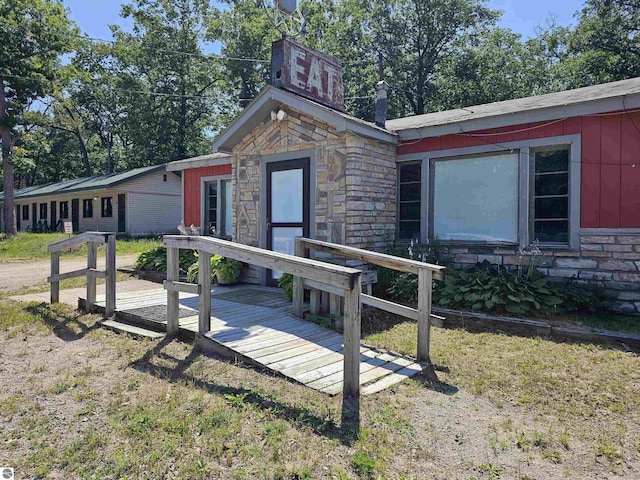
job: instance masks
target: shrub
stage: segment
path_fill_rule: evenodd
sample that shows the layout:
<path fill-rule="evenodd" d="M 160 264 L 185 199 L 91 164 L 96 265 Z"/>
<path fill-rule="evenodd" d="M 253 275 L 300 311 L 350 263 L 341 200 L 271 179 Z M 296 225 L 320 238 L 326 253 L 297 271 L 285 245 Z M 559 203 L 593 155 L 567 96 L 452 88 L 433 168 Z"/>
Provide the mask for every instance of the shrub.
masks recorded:
<path fill-rule="evenodd" d="M 464 270 L 448 270 L 445 281 L 440 283 L 434 291 L 434 302 L 442 306 L 478 311 L 518 314 L 548 315 L 565 308 L 558 307 L 566 301 L 566 296 L 561 290 L 560 285 L 549 282 L 541 273 L 534 268 L 526 268 L 511 272 L 502 266 L 495 266 L 485 261 Z"/>
<path fill-rule="evenodd" d="M 223 257 L 219 255 L 212 255 L 210 260 L 211 268 L 211 281 L 213 282 L 217 276 L 219 283 L 222 277 L 222 283 L 232 283 L 231 280 L 236 280 L 242 267 L 242 263 L 234 259 Z M 190 283 L 198 283 L 199 265 L 196 260 L 188 269 L 187 274 L 187 278 Z M 195 256 L 197 260 L 197 254 Z"/>
<path fill-rule="evenodd" d="M 278 280 L 278 286 L 284 290 L 284 294 L 288 301 L 292 301 L 293 297 L 293 275 L 284 272 Z"/>
<path fill-rule="evenodd" d="M 166 248 L 162 246 L 158 246 L 141 253 L 138 257 L 135 263 L 135 268 L 139 270 L 148 270 L 166 272 L 167 270 L 167 252 Z M 196 257 L 195 252 L 190 250 L 181 249 L 179 255 L 180 273 L 185 274 L 189 267 L 194 261 Z"/>

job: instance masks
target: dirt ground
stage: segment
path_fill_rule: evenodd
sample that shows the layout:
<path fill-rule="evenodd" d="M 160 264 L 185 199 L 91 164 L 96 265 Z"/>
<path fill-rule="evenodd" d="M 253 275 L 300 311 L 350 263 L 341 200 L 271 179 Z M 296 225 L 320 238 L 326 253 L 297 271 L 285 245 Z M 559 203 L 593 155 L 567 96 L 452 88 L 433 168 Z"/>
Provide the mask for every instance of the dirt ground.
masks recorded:
<path fill-rule="evenodd" d="M 25 287 L 37 284 L 46 280 L 50 273 L 50 260 L 28 261 L 6 261 L 0 260 L 0 295 L 6 293 L 18 291 Z M 73 257 L 71 258 L 62 258 L 60 268 L 61 273 L 86 268 L 86 258 L 82 257 Z M 119 268 L 133 265 L 137 255 L 121 255 L 116 258 L 116 266 Z M 103 255 L 98 257 L 97 269 L 105 269 L 105 260 Z"/>
<path fill-rule="evenodd" d="M 428 379 L 405 381 L 396 388 L 362 399 L 363 425 L 367 437 L 361 445 L 378 444 L 377 454 L 390 450 L 383 476 L 355 476 L 348 463 L 356 450 L 351 446 L 327 441 L 326 437 L 310 430 L 299 432 L 307 438 L 282 442 L 280 453 L 289 463 L 309 466 L 313 476 L 274 477 L 267 462 L 259 476 L 238 477 L 231 472 L 242 459 L 229 458 L 226 463 L 210 457 L 206 475 L 197 478 L 326 478 L 467 479 L 587 479 L 640 478 L 640 464 L 636 458 L 614 468 L 610 462 L 595 457 L 592 444 L 575 439 L 555 457 L 547 454 L 536 443 L 536 434 L 545 442 L 562 433 L 550 428 L 548 422 L 515 405 L 498 406 L 447 384 L 447 372 L 438 372 L 439 382 L 433 383 Z M 193 363 L 193 346 L 178 341 L 162 342 L 137 341 L 99 329 L 83 328 L 74 331 L 55 326 L 49 335 L 18 335 L 12 338 L 0 332 L 0 396 L 5 402 L 4 415 L 0 416 L 0 465 L 17 466 L 18 478 L 71 478 L 63 466 L 55 467 L 42 476 L 33 476 L 34 470 L 26 465 L 38 464 L 41 448 L 46 445 L 50 452 L 74 445 L 89 431 L 102 431 L 99 458 L 124 440 L 113 436 L 114 417 L 109 419 L 109 410 L 169 398 L 176 382 Z M 230 397 L 223 392 L 238 389 L 255 392 L 263 396 L 311 401 L 317 394 L 302 386 L 276 379 L 268 374 L 211 356 L 199 357 L 196 376 L 204 383 L 217 385 L 208 389 L 210 397 Z M 264 410 L 236 435 L 244 449 L 263 447 L 262 436 L 252 436 L 259 418 L 272 414 Z M 340 399 L 322 396 L 321 402 L 336 416 L 340 406 Z M 514 439 L 518 433 L 531 440 L 528 445 L 517 445 Z M 189 405 L 188 390 L 181 390 L 180 402 Z M 349 476 L 333 475 L 334 468 L 342 468 Z M 308 444 L 302 452 L 293 448 L 300 441 Z M 30 435 L 20 436 L 26 425 L 33 430 Z M 160 364 L 165 359 L 172 368 L 168 370 Z M 404 446 L 391 446 L 400 438 Z M 182 478 L 179 472 L 165 478 Z M 291 424 L 286 431 L 298 428 Z M 251 464 L 245 460 L 242 469 Z"/>

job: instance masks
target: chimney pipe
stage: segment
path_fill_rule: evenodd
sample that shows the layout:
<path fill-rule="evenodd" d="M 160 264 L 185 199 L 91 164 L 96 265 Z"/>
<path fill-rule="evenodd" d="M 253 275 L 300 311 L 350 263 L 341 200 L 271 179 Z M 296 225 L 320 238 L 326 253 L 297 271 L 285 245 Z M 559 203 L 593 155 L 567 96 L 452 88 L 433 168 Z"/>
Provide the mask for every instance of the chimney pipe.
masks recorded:
<path fill-rule="evenodd" d="M 386 121 L 387 117 L 387 99 L 388 85 L 383 79 L 377 83 L 376 87 L 377 91 L 377 95 L 375 109 L 375 124 L 381 128 L 385 128 Z"/>

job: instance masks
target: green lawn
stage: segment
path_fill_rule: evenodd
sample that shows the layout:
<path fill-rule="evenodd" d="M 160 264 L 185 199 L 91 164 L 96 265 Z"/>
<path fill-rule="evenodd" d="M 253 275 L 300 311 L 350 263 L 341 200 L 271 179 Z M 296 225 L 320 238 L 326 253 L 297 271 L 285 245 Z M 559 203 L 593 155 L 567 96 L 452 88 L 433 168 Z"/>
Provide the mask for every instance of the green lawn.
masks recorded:
<path fill-rule="evenodd" d="M 68 238 L 69 235 L 62 233 L 32 233 L 20 232 L 15 236 L 0 242 L 0 261 L 5 260 L 24 260 L 45 259 L 50 257 L 47 248 L 49 244 Z M 162 243 L 158 237 L 152 238 L 127 238 L 117 240 L 117 254 L 121 255 L 134 254 L 138 254 L 151 248 L 158 246 Z M 67 253 L 70 254 L 80 256 L 86 255 L 86 248 L 81 246 L 71 248 Z M 106 247 L 102 246 L 99 248 L 103 249 Z"/>
<path fill-rule="evenodd" d="M 8 459 L 23 478 L 118 478 L 341 479 L 386 479 L 459 478 L 469 479 L 596 478 L 634 478 L 640 466 L 640 358 L 634 353 L 591 345 L 433 328 L 432 354 L 439 380 L 431 377 L 405 381 L 393 388 L 361 399 L 361 428 L 359 432 L 340 426 L 341 400 L 237 363 L 202 354 L 187 343 L 176 341 L 138 341 L 96 327 L 97 315 L 84 315 L 61 305 L 21 304 L 0 300 L 0 339 L 3 343 L 4 386 L 0 394 L 0 459 Z M 364 341 L 411 355 L 416 353 L 416 325 L 411 322 L 394 323 L 390 318 L 363 318 Z"/>

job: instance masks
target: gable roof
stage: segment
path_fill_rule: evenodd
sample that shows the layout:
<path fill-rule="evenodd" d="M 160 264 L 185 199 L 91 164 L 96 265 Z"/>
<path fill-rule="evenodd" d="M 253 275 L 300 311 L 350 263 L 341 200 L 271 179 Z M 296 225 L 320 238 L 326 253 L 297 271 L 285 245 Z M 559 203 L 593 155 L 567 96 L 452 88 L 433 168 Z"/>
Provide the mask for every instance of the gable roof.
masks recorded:
<path fill-rule="evenodd" d="M 130 181 L 136 178 L 166 169 L 165 164 L 139 168 L 123 172 L 109 174 L 68 180 L 51 184 L 33 186 L 15 191 L 14 196 L 16 200 L 24 198 L 29 198 L 47 195 L 56 195 L 88 190 L 110 188 L 119 184 Z M 4 194 L 0 191 L 0 203 L 4 198 Z"/>
<path fill-rule="evenodd" d="M 233 157 L 230 155 L 222 153 L 213 153 L 171 162 L 166 165 L 167 171 L 177 172 L 182 170 L 196 168 L 212 166 L 224 165 L 232 163 Z"/>
<path fill-rule="evenodd" d="M 400 141 L 485 129 L 504 127 L 518 124 L 545 121 L 575 116 L 627 110 L 640 107 L 640 77 L 631 79 L 547 94 L 444 111 L 386 121 L 386 129 L 398 132 Z"/>
<path fill-rule="evenodd" d="M 300 96 L 272 86 L 268 84 L 262 91 L 231 123 L 213 142 L 213 151 L 230 153 L 237 144 L 269 115 L 272 110 L 277 109 L 284 104 L 303 112 L 335 127 L 338 132 L 348 130 L 365 137 L 377 139 L 392 144 L 397 143 L 397 138 L 395 133 L 371 123 L 343 113 Z"/>

